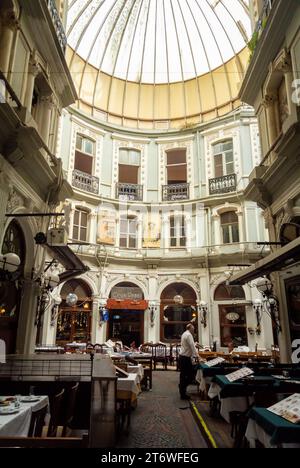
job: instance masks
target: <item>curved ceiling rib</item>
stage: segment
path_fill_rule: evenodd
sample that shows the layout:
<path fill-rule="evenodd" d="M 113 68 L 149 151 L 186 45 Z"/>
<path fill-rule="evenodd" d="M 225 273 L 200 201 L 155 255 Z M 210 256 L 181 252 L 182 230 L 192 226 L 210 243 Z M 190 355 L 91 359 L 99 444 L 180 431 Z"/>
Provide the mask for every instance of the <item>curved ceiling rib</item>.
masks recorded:
<path fill-rule="evenodd" d="M 124 119 L 132 119 L 145 121 L 177 119 L 183 121 L 192 117 L 201 121 L 204 114 L 210 113 L 213 119 L 213 109 L 224 108 L 237 99 L 237 90 L 247 63 L 245 48 L 251 33 L 251 23 L 249 13 L 249 0 L 70 0 L 67 32 L 69 45 L 68 52 L 68 61 L 71 72 L 74 76 L 80 99 L 88 106 Z M 145 105 L 150 108 L 145 112 Z"/>

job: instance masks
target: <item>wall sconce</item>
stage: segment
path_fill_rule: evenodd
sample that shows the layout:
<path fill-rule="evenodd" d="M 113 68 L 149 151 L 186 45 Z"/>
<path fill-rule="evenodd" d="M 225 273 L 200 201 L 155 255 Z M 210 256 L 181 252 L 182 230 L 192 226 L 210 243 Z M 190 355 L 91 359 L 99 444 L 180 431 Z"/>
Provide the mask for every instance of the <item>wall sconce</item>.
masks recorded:
<path fill-rule="evenodd" d="M 252 305 L 256 315 L 257 324 L 257 328 L 261 326 L 262 313 L 263 307 L 262 301 L 259 299 L 254 300 L 254 301 Z"/>
<path fill-rule="evenodd" d="M 207 319 L 208 305 L 205 301 L 201 301 L 198 307 L 199 308 L 200 322 L 203 326 L 205 329 L 207 326 Z"/>
<path fill-rule="evenodd" d="M 156 307 L 156 303 L 151 301 L 152 302 L 149 302 L 150 319 L 150 326 L 153 327 L 154 327 L 155 323 Z"/>
<path fill-rule="evenodd" d="M 271 318 L 276 328 L 277 334 L 281 332 L 281 327 L 279 315 L 279 302 L 273 291 L 273 285 L 271 281 L 266 277 L 264 277 L 257 281 L 256 286 L 258 290 L 263 296 L 263 304 L 264 308 Z"/>
<path fill-rule="evenodd" d="M 8 253 L 6 254 L 0 254 L 0 280 L 3 281 L 10 281 L 14 280 L 14 273 L 16 273 L 21 263 L 19 256 L 14 253 Z"/>

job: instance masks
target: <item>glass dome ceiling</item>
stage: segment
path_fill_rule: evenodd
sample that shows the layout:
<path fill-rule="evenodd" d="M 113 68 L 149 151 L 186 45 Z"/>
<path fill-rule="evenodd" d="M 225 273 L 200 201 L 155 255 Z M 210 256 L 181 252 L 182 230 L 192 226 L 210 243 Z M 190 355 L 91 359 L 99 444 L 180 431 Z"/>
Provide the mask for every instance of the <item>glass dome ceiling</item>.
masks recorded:
<path fill-rule="evenodd" d="M 217 81 L 222 77 L 226 89 L 224 102 L 232 101 L 237 95 L 235 80 L 240 83 L 246 62 L 243 52 L 251 34 L 251 25 L 248 0 L 70 0 L 67 28 L 69 46 L 68 59 L 81 100 L 92 107 L 122 118 L 146 120 L 185 118 L 206 111 L 201 93 L 199 77 L 212 74 L 217 70 L 219 77 L 210 76 L 209 91 L 214 94 L 214 103 L 211 108 L 220 106 Z M 191 83 L 194 79 L 198 92 L 198 101 L 199 112 L 188 108 L 188 97 L 184 96 L 184 109 L 172 112 L 170 101 L 178 83 Z M 133 83 L 140 85 L 136 89 L 138 100 L 135 111 L 126 112 L 126 100 L 133 92 Z M 162 100 L 169 109 L 159 113 L 155 107 L 155 92 L 151 93 L 148 89 L 149 85 L 155 85 Z M 142 110 L 144 96 L 151 108 L 149 113 Z M 119 105 L 113 105 L 117 93 Z M 183 95 L 189 90 L 184 86 Z"/>

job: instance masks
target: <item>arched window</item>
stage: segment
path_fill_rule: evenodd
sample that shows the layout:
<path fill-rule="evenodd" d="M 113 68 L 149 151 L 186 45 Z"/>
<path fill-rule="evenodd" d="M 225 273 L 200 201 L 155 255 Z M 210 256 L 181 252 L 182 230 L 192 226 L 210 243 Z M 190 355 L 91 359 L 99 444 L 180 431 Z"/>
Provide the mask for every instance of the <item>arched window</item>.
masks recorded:
<path fill-rule="evenodd" d="M 220 330 L 221 346 L 224 347 L 231 346 L 235 347 L 247 345 L 248 343 L 247 330 L 246 307 L 242 304 L 237 303 L 246 299 L 244 290 L 242 286 L 229 286 L 224 283 L 217 287 L 214 296 L 214 301 L 223 302 L 227 303 L 218 305 L 219 311 Z"/>
<path fill-rule="evenodd" d="M 181 336 L 185 329 L 187 323 L 197 316 L 197 305 L 196 307 L 197 299 L 195 291 L 188 285 L 184 283 L 173 283 L 165 288 L 161 295 L 161 341 L 180 341 Z"/>
<path fill-rule="evenodd" d="M 93 175 L 94 166 L 95 146 L 95 142 L 89 138 L 78 134 L 76 139 L 76 143 L 75 160 L 74 169 L 89 175 Z"/>
<path fill-rule="evenodd" d="M 233 147 L 233 143 L 232 139 L 231 139 L 213 145 L 214 168 L 215 170 L 215 178 L 222 177 L 228 175 L 235 174 L 234 162 Z"/>
<path fill-rule="evenodd" d="M 0 281 L 0 338 L 4 340 L 6 344 L 6 350 L 7 354 L 11 354 L 15 352 L 18 323 L 21 298 L 21 287 L 19 282 L 15 281 Z M 13 220 L 9 225 L 4 235 L 2 247 L 2 254 L 13 253 L 17 254 L 21 260 L 21 264 L 16 274 L 21 275 L 24 268 L 26 254 L 24 233 L 17 221 Z"/>
<path fill-rule="evenodd" d="M 90 287 L 83 280 L 77 279 L 66 282 L 61 291 L 62 302 L 60 307 L 57 324 L 57 329 L 56 340 L 58 344 L 65 344 L 73 342 L 89 342 L 90 340 L 92 305 L 92 292 Z M 71 307 L 67 304 L 66 299 L 69 293 L 77 294 L 78 299 L 77 304 Z"/>
<path fill-rule="evenodd" d="M 214 300 L 217 301 L 225 301 L 240 300 L 244 300 L 246 299 L 244 290 L 242 286 L 230 286 L 223 283 L 216 288 L 214 296 Z"/>
<path fill-rule="evenodd" d="M 231 211 L 221 214 L 221 222 L 222 236 L 223 244 L 239 243 L 239 228 L 238 217 L 236 213 L 237 212 Z"/>

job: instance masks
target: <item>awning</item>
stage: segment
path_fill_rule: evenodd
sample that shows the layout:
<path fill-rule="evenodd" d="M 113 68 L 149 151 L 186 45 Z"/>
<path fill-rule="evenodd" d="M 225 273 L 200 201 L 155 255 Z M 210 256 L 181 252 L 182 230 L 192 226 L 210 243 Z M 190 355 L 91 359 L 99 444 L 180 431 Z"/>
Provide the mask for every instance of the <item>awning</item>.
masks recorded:
<path fill-rule="evenodd" d="M 45 244 L 46 247 L 49 253 L 53 258 L 57 260 L 65 267 L 66 271 L 59 275 L 60 279 L 60 283 L 67 281 L 73 278 L 77 277 L 82 274 L 90 270 L 72 250 L 69 246 L 64 245 L 60 246 L 52 246 Z"/>
<path fill-rule="evenodd" d="M 279 271 L 299 261 L 300 261 L 300 238 L 298 238 L 293 241 L 269 255 L 265 258 L 259 261 L 252 266 L 233 276 L 230 281 L 230 285 L 241 285 L 246 283 L 257 278 L 267 275 L 273 272 Z"/>
<path fill-rule="evenodd" d="M 124 300 L 112 299 L 108 299 L 107 304 L 107 309 L 112 310 L 124 310 L 122 309 L 129 310 L 146 310 L 148 307 L 148 301 L 144 300 L 136 300 L 128 299 Z"/>

